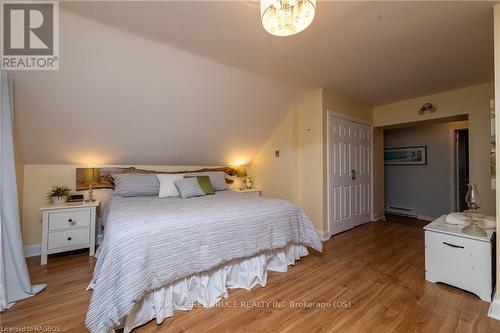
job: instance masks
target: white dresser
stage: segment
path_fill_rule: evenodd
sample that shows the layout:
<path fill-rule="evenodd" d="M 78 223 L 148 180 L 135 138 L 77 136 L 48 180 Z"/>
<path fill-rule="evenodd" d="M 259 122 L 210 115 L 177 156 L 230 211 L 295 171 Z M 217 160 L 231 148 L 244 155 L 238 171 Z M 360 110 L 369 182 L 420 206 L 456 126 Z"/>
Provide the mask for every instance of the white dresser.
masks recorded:
<path fill-rule="evenodd" d="M 85 248 L 89 248 L 89 255 L 93 256 L 95 251 L 96 231 L 96 218 L 97 208 L 101 202 L 98 201 L 92 202 L 68 203 L 61 205 L 48 205 L 40 208 L 43 215 L 41 261 L 41 265 L 47 265 L 47 255 L 56 253 Z"/>
<path fill-rule="evenodd" d="M 425 276 L 427 281 L 434 282 L 442 282 L 468 291 L 480 297 L 482 301 L 490 302 L 494 285 L 493 283 L 494 279 L 492 269 L 492 258 L 494 258 L 495 243 L 495 235 L 493 230 L 487 230 L 487 236 L 483 237 L 468 235 L 461 232 L 462 226 L 447 225 L 445 221 L 446 215 L 444 215 L 424 227 L 425 233 Z"/>

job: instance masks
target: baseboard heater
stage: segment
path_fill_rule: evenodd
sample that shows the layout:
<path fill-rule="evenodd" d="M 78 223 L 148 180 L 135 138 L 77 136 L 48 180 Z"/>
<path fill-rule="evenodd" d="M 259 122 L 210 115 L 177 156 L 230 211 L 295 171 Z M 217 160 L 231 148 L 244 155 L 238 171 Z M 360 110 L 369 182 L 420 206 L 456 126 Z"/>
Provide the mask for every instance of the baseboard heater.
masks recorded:
<path fill-rule="evenodd" d="M 391 214 L 409 217 L 417 218 L 418 214 L 417 213 L 417 209 L 413 208 L 406 208 L 394 206 L 388 206 L 390 207 L 386 207 L 385 211 L 387 214 Z"/>

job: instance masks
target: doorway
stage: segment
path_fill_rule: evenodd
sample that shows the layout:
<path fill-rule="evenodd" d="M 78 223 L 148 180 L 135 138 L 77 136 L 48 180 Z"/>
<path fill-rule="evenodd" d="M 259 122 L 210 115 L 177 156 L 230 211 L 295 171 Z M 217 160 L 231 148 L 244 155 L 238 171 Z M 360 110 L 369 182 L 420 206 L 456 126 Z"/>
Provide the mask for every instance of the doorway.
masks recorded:
<path fill-rule="evenodd" d="M 459 212 L 466 210 L 468 207 L 465 198 L 468 189 L 469 177 L 469 145 L 468 128 L 460 129 L 455 130 L 455 210 Z"/>
<path fill-rule="evenodd" d="M 384 198 L 386 214 L 398 214 L 408 216 L 422 220 L 432 221 L 442 215 L 466 209 L 465 197 L 469 175 L 468 118 L 464 117 L 458 118 L 444 118 L 407 124 L 384 129 Z M 395 164 L 393 151 L 400 151 L 411 152 L 413 149 L 420 149 L 424 157 L 421 163 L 410 158 L 403 159 Z"/>

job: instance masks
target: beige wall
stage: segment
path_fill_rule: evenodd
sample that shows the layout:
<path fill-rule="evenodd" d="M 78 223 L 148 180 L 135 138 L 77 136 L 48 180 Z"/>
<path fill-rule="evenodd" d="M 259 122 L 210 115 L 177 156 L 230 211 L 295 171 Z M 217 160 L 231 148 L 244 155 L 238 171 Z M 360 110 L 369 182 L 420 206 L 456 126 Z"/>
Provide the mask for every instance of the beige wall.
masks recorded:
<path fill-rule="evenodd" d="M 40 165 L 28 164 L 24 166 L 24 190 L 22 210 L 22 232 L 24 245 L 41 244 L 41 215 L 39 208 L 47 203 L 46 194 L 52 185 L 66 185 L 75 188 L 75 175 L 77 167 L 86 167 L 79 165 Z M 162 171 L 191 170 L 202 168 L 204 166 L 146 166 L 136 165 L 137 168 Z M 101 215 L 105 208 L 112 190 L 106 189 L 99 189 L 94 191 L 96 198 L 102 202 L 100 209 Z M 99 222 L 98 227 L 98 234 L 100 234 L 102 229 Z M 86 191 L 77 192 L 86 195 Z M 234 186 L 238 185 L 236 180 Z"/>
<path fill-rule="evenodd" d="M 326 135 L 327 127 L 326 119 L 327 111 L 335 111 L 371 123 L 372 111 L 370 106 L 356 102 L 325 89 L 317 89 L 312 92 L 294 109 L 288 114 L 253 160 L 250 169 L 256 180 L 256 186 L 262 189 L 264 195 L 279 198 L 291 200 L 304 210 L 317 229 L 326 233 L 328 229 L 327 208 L 327 186 Z M 279 158 L 274 157 L 274 151 L 278 149 L 286 154 L 281 154 Z"/>
<path fill-rule="evenodd" d="M 294 138 L 296 110 L 291 110 L 275 130 L 253 159 L 248 169 L 248 174 L 255 180 L 254 184 L 255 188 L 259 188 L 268 197 L 292 200 L 296 183 L 295 169 L 296 163 L 296 159 Z M 275 150 L 279 150 L 279 157 L 275 157 Z"/>
<path fill-rule="evenodd" d="M 375 107 L 373 111 L 374 126 L 386 126 L 398 124 L 464 115 L 468 115 L 469 123 L 469 152 L 470 183 L 477 183 L 482 197 L 484 213 L 495 215 L 495 191 L 491 189 L 490 168 L 490 101 L 494 96 L 494 87 L 493 82 L 479 85 L 403 101 L 387 105 Z M 436 108 L 436 112 L 423 115 L 416 113 L 425 102 L 431 102 Z M 378 183 L 374 191 L 378 194 L 383 193 L 382 184 Z M 383 154 L 383 150 L 374 152 L 376 154 Z M 381 173 L 379 170 L 375 170 L 375 174 Z"/>
<path fill-rule="evenodd" d="M 317 230 L 324 231 L 324 212 L 323 187 L 323 128 L 322 105 L 322 90 L 318 89 L 307 96 L 297 109 L 297 122 L 296 126 L 297 130 L 296 134 L 297 142 L 297 172 L 296 176 L 297 180 L 297 189 L 296 202 L 306 213 L 314 224 Z"/>
<path fill-rule="evenodd" d="M 358 102 L 344 96 L 338 94 L 326 89 L 323 89 L 323 111 L 332 111 L 345 114 L 345 115 L 370 123 L 373 121 L 372 106 L 364 103 Z"/>
<path fill-rule="evenodd" d="M 323 210 L 322 173 L 323 175 L 322 150 L 323 127 L 322 118 L 322 89 L 317 89 L 311 93 L 295 108 L 290 111 L 256 155 L 249 166 L 250 175 L 255 178 L 255 187 L 262 190 L 263 195 L 270 197 L 291 200 L 304 210 L 318 230 L 323 230 L 324 217 Z M 279 158 L 274 155 L 275 149 L 280 151 Z"/>

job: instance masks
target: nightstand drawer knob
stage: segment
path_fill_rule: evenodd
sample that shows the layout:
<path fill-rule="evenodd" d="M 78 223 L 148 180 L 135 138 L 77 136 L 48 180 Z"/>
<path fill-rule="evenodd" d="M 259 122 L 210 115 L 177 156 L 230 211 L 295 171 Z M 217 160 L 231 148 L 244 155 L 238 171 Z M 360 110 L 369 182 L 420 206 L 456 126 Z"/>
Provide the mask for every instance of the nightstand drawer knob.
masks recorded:
<path fill-rule="evenodd" d="M 70 223 L 74 221 L 70 218 L 71 219 L 68 219 L 69 224 Z"/>
<path fill-rule="evenodd" d="M 72 237 L 68 237 L 67 240 L 70 241 L 72 240 Z"/>

